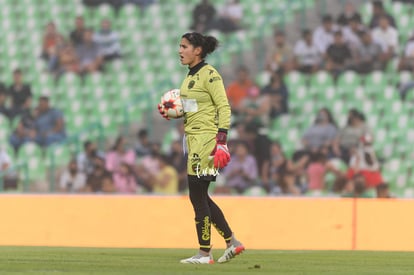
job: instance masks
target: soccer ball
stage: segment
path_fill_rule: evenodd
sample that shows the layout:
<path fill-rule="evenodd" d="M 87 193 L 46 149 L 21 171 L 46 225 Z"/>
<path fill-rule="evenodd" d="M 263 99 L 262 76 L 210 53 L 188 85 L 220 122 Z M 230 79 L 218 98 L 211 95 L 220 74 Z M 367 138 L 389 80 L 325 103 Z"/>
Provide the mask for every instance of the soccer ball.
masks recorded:
<path fill-rule="evenodd" d="M 180 90 L 178 89 L 174 89 L 167 91 L 161 98 L 161 103 L 164 107 L 165 112 L 169 119 L 170 118 L 181 118 L 184 114 L 183 104 L 180 95 Z"/>

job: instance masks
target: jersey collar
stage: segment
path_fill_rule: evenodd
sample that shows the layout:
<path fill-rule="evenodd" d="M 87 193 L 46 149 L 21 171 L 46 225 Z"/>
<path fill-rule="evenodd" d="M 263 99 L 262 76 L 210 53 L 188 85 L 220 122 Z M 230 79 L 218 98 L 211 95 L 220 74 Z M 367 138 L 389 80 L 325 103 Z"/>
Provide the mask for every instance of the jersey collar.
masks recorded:
<path fill-rule="evenodd" d="M 188 75 L 193 75 L 197 73 L 203 66 L 207 65 L 207 64 L 204 60 L 202 61 L 193 67 L 189 69 Z"/>

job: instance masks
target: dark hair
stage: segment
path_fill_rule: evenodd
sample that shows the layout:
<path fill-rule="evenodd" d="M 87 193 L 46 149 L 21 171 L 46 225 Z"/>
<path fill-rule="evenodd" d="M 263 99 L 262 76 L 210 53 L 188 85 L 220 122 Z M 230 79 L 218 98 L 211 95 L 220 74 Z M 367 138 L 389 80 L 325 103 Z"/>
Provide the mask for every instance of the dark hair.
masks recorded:
<path fill-rule="evenodd" d="M 143 138 L 148 136 L 148 132 L 147 129 L 140 129 L 137 134 L 138 139 L 139 138 Z"/>
<path fill-rule="evenodd" d="M 3 94 L 7 95 L 8 93 L 6 86 L 2 83 L 0 81 L 0 94 Z"/>
<path fill-rule="evenodd" d="M 84 149 L 85 149 L 91 145 L 93 143 L 89 140 L 88 140 L 84 142 L 83 145 Z"/>
<path fill-rule="evenodd" d="M 376 188 L 377 191 L 382 191 L 387 190 L 389 189 L 389 185 L 386 183 L 382 183 L 376 186 Z"/>
<path fill-rule="evenodd" d="M 329 14 L 327 14 L 322 17 L 322 22 L 325 23 L 329 23 L 333 22 L 333 19 L 331 15 Z"/>
<path fill-rule="evenodd" d="M 39 101 L 44 101 L 49 102 L 49 97 L 47 96 L 40 96 L 39 99 Z"/>
<path fill-rule="evenodd" d="M 16 68 L 15 70 L 14 68 L 13 74 L 22 74 L 22 70 L 20 68 Z"/>
<path fill-rule="evenodd" d="M 193 33 L 185 33 L 182 37 L 182 38 L 186 38 L 190 43 L 192 45 L 195 47 L 201 47 L 202 49 L 201 58 L 204 58 L 209 54 L 215 51 L 219 44 L 218 40 L 215 37 L 211 36 L 205 36 L 201 34 L 196 32 L 191 32 Z"/>
<path fill-rule="evenodd" d="M 382 1 L 381 1 L 376 0 L 372 2 L 373 6 L 379 8 L 383 9 L 383 5 Z"/>
<path fill-rule="evenodd" d="M 308 35 L 312 34 L 311 30 L 309 29 L 306 29 L 302 30 L 302 36 L 305 37 Z"/>
<path fill-rule="evenodd" d="M 111 149 L 113 150 L 117 150 L 118 147 L 124 139 L 124 137 L 120 135 L 120 136 L 117 137 Z"/>
<path fill-rule="evenodd" d="M 321 107 L 323 108 L 319 109 L 318 114 L 322 111 L 326 113 L 328 118 L 328 122 L 330 123 L 337 128 L 337 124 L 330 109 L 327 107 Z"/>

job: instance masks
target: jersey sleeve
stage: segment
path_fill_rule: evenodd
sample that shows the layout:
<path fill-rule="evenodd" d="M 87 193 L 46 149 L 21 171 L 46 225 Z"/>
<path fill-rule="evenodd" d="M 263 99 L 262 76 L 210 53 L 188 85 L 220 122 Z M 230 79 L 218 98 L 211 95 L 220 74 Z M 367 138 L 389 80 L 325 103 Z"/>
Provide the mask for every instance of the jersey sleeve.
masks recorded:
<path fill-rule="evenodd" d="M 217 108 L 218 120 L 218 128 L 225 129 L 230 129 L 230 124 L 231 110 L 226 93 L 222 78 L 215 70 L 210 70 L 207 78 L 206 79 L 206 86 L 210 93 L 213 102 Z"/>

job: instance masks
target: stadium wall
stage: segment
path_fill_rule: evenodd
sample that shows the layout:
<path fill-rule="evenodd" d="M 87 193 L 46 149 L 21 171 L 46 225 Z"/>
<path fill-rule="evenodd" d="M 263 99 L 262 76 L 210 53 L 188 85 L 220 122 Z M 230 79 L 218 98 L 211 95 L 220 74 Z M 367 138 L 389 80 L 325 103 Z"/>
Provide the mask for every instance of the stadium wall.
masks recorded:
<path fill-rule="evenodd" d="M 106 196 L 74 195 L 1 195 L 0 200 L 0 209 L 2 209 L 0 232 L 0 246 L 57 246 L 102 247 L 197 248 L 192 208 L 187 197 Z M 237 236 L 243 241 L 248 249 L 325 250 L 397 250 L 414 251 L 414 239 L 411 234 L 414 230 L 414 220 L 410 218 L 414 210 L 414 200 L 338 199 L 287 198 L 253 197 L 215 197 L 216 201 L 221 206 Z M 223 242 L 214 229 L 212 244 L 216 248 L 224 248 Z"/>

